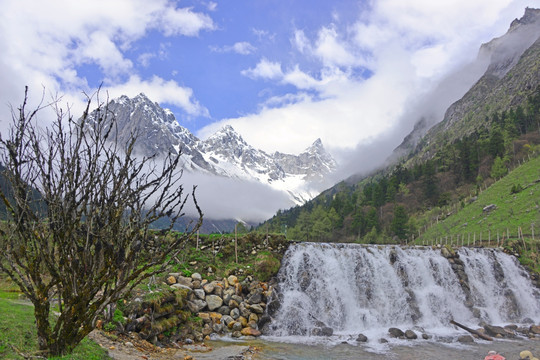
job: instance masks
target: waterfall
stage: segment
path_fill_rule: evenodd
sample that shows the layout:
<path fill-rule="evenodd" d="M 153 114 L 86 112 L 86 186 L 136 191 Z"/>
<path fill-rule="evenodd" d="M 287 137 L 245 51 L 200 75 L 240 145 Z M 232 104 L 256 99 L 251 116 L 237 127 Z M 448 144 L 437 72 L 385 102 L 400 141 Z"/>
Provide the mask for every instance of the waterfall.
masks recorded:
<path fill-rule="evenodd" d="M 471 325 L 482 323 L 519 323 L 528 318 L 534 321 L 540 321 L 540 296 L 527 274 L 519 265 L 514 257 L 495 250 L 477 249 L 460 249 L 454 259 L 442 256 L 440 249 L 390 246 L 369 246 L 354 244 L 299 243 L 291 245 L 284 256 L 278 276 L 279 283 L 277 289 L 279 307 L 269 306 L 269 312 L 272 319 L 264 333 L 273 336 L 309 336 L 315 334 L 318 328 L 332 328 L 334 335 L 356 335 L 360 333 L 386 332 L 389 327 L 408 328 L 418 327 L 436 333 L 450 329 L 449 320 Z"/>

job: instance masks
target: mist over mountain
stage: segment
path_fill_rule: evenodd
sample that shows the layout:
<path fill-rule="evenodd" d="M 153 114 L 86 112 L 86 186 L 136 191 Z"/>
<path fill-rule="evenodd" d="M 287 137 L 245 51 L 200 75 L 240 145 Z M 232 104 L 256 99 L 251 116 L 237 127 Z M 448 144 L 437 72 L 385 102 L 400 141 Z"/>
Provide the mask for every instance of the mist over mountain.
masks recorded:
<path fill-rule="evenodd" d="M 230 126 L 225 126 L 205 140 L 199 139 L 188 130 L 180 125 L 171 111 L 164 109 L 141 93 L 133 98 L 122 96 L 109 102 L 108 109 L 117 121 L 117 126 L 113 133 L 121 144 L 126 143 L 133 133 L 138 137 L 134 148 L 139 155 L 162 157 L 169 153 L 181 154 L 181 161 L 184 172 L 182 182 L 186 185 L 197 185 L 200 203 L 208 217 L 214 219 L 235 219 L 249 221 L 260 221 L 270 216 L 277 210 L 304 203 L 332 184 L 328 178 L 335 170 L 337 165 L 334 159 L 325 149 L 320 139 L 315 140 L 306 150 L 297 155 L 278 152 L 269 154 L 250 145 Z M 90 121 L 95 120 L 97 115 L 95 110 L 90 116 Z"/>
<path fill-rule="evenodd" d="M 481 46 L 476 66 L 486 68 L 481 75 L 460 99 L 452 103 L 436 121 L 426 121 L 426 117 L 421 117 L 416 124 L 414 129 L 405 137 L 403 141 L 394 151 L 392 159 L 395 160 L 410 153 L 424 152 L 433 154 L 435 150 L 431 148 L 460 138 L 486 125 L 486 115 L 521 104 L 526 97 L 534 91 L 540 82 L 539 56 L 540 52 L 540 9 L 527 8 L 523 17 L 513 21 L 507 33 Z M 459 74 L 454 75 L 459 79 Z"/>

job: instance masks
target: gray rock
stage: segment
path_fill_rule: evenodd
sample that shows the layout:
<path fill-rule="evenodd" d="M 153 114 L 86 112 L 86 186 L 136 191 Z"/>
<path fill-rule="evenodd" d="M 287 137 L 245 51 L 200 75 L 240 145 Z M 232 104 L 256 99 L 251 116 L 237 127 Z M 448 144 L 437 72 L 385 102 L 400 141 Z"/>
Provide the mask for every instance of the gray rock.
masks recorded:
<path fill-rule="evenodd" d="M 220 324 L 216 323 L 212 326 L 213 331 L 217 333 L 221 333 L 223 330 L 223 324 L 219 323 Z"/>
<path fill-rule="evenodd" d="M 397 338 L 404 337 L 405 335 L 405 333 L 401 330 L 397 328 L 389 328 L 388 333 L 389 333 L 391 337 Z"/>
<path fill-rule="evenodd" d="M 246 302 L 247 302 L 250 304 L 257 304 L 261 302 L 262 301 L 262 297 L 260 292 L 256 292 L 256 293 L 250 296 Z"/>
<path fill-rule="evenodd" d="M 222 306 L 223 302 L 223 299 L 216 295 L 207 295 L 205 299 L 208 305 L 208 309 L 213 312 L 216 308 L 217 309 Z"/>
<path fill-rule="evenodd" d="M 474 343 L 474 340 L 472 336 L 468 335 L 463 335 L 458 338 L 457 341 L 461 343 Z"/>
<path fill-rule="evenodd" d="M 257 314 L 263 314 L 264 312 L 264 310 L 261 305 L 257 304 L 255 304 L 250 306 L 250 310 Z"/>
<path fill-rule="evenodd" d="M 196 313 L 200 312 L 203 309 L 207 306 L 207 303 L 205 301 L 198 299 L 195 300 L 187 302 L 187 305 L 190 311 Z"/>
<path fill-rule="evenodd" d="M 241 296 L 235 295 L 233 294 L 231 297 L 231 299 L 236 301 L 239 304 L 243 302 L 243 298 Z"/>
<path fill-rule="evenodd" d="M 233 309 L 239 307 L 239 303 L 235 300 L 234 299 L 230 299 L 229 303 L 228 301 L 228 306 Z"/>
<path fill-rule="evenodd" d="M 329 327 L 325 326 L 326 327 L 318 327 L 313 329 L 311 333 L 314 336 L 332 336 L 333 334 L 333 329 Z"/>
<path fill-rule="evenodd" d="M 203 288 L 206 294 L 212 294 L 215 288 L 215 284 L 212 282 L 213 283 L 208 283 L 203 286 Z"/>
<path fill-rule="evenodd" d="M 217 311 L 219 313 L 223 315 L 227 315 L 230 314 L 231 308 L 227 306 L 224 305 L 220 307 Z"/>
<path fill-rule="evenodd" d="M 368 340 L 368 338 L 363 334 L 359 334 L 357 338 L 356 339 L 357 342 L 367 342 Z"/>
<path fill-rule="evenodd" d="M 244 302 L 242 302 L 239 306 L 238 308 L 240 312 L 241 316 L 246 317 L 244 318 L 249 318 L 250 312 L 250 310 L 249 310 Z"/>
<path fill-rule="evenodd" d="M 192 279 L 196 281 L 202 281 L 202 277 L 201 274 L 197 273 L 193 273 L 191 276 Z"/>
<path fill-rule="evenodd" d="M 232 318 L 236 320 L 237 319 L 240 317 L 240 312 L 238 308 L 235 308 L 231 310 L 230 315 Z"/>
<path fill-rule="evenodd" d="M 232 327 L 232 330 L 235 331 L 241 331 L 243 327 L 241 323 L 239 322 L 235 322 Z"/>
<path fill-rule="evenodd" d="M 222 320 L 222 321 L 226 326 L 230 325 L 228 324 L 234 321 L 234 320 L 231 316 L 227 315 L 224 315 L 221 320 Z"/>
<path fill-rule="evenodd" d="M 198 299 L 204 300 L 206 295 L 204 291 L 205 290 L 200 289 L 196 289 L 195 288 L 194 293 Z"/>
<path fill-rule="evenodd" d="M 502 337 L 508 337 L 509 334 L 503 327 L 490 325 L 484 325 L 484 328 L 489 336 L 495 336 L 499 335 Z"/>
<path fill-rule="evenodd" d="M 405 333 L 405 337 L 410 340 L 413 340 L 418 338 L 417 334 L 414 331 L 410 330 L 406 330 Z"/>

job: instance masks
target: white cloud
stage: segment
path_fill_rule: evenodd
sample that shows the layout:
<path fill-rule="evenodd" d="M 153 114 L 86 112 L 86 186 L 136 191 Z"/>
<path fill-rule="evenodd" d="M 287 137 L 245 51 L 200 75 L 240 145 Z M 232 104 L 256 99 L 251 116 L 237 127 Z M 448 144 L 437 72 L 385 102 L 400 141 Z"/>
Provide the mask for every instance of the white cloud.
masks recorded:
<path fill-rule="evenodd" d="M 65 98 L 73 99 L 76 107 L 81 104 L 81 91 L 93 92 L 80 70 L 81 65 L 96 65 L 101 69 L 104 82 L 112 88 L 128 88 L 133 85 L 143 85 L 148 91 L 160 94 L 160 98 L 167 99 L 184 108 L 188 114 L 208 114 L 194 99 L 191 89 L 184 88 L 173 82 L 154 77 L 149 80 L 141 80 L 134 70 L 133 64 L 126 54 L 134 42 L 145 36 L 152 30 L 160 32 L 166 36 L 196 36 L 202 31 L 215 29 L 214 23 L 208 15 L 197 12 L 190 8 L 177 8 L 176 3 L 166 0 L 147 1 L 141 0 L 91 0 L 70 1 L 56 0 L 9 1 L 3 0 L 0 26 L 0 41 L 2 48 L 0 55 L 0 75 L 2 79 L 0 113 L 2 120 L 10 117 L 7 104 L 17 105 L 20 101 L 24 85 L 28 85 L 32 94 L 41 94 L 42 88 L 46 88 L 46 94 L 66 94 Z M 138 59 L 144 65 L 151 56 L 147 54 Z M 171 91 L 171 95 L 165 95 L 165 91 Z"/>
<path fill-rule="evenodd" d="M 229 46 L 225 46 L 221 47 L 215 46 L 210 47 L 211 51 L 223 53 L 232 52 L 243 55 L 248 55 L 252 53 L 256 50 L 256 48 L 248 42 L 238 42 L 234 44 Z"/>
<path fill-rule="evenodd" d="M 253 67 L 241 73 L 255 80 L 273 81 L 277 85 L 293 85 L 296 90 L 276 95 L 275 91 L 263 102 L 259 112 L 214 123 L 201 130 L 198 135 L 204 138 L 225 124 L 230 124 L 251 144 L 269 152 L 278 151 L 298 153 L 319 137 L 336 154 L 368 159 L 370 151 L 385 157 L 403 138 L 422 114 L 411 111 L 411 105 L 426 97 L 432 100 L 422 102 L 422 108 L 440 121 L 445 108 L 460 97 L 481 73 L 481 67 L 459 73 L 465 78 L 436 91 L 436 98 L 427 96 L 444 77 L 474 60 L 481 44 L 505 33 L 512 19 L 522 16 L 527 1 L 493 0 L 454 0 L 441 3 L 427 0 L 402 1 L 398 0 L 379 0 L 370 3 L 371 7 L 359 15 L 357 21 L 351 24 L 339 24 L 341 17 L 333 16 L 334 23 L 321 25 L 314 36 L 307 37 L 307 31 L 296 29 L 291 35 L 291 44 L 297 55 L 285 58 L 277 54 L 272 58 L 263 58 Z M 375 145 L 382 146 L 385 150 L 375 150 Z M 357 74 L 369 74 L 366 80 Z"/>
<path fill-rule="evenodd" d="M 335 28 L 331 27 L 323 27 L 319 32 L 315 50 L 315 54 L 319 56 L 324 65 L 329 66 L 349 66 L 356 65 L 357 59 L 347 48 L 347 44 L 343 42 L 338 38 L 338 34 Z"/>
<path fill-rule="evenodd" d="M 164 9 L 164 13 L 160 17 L 161 28 L 166 36 L 178 35 L 197 36 L 201 30 L 213 30 L 215 27 L 211 18 L 204 14 L 194 12 L 189 8 L 182 8 L 176 9 L 169 6 Z"/>
<path fill-rule="evenodd" d="M 283 75 L 281 68 L 281 64 L 277 62 L 272 62 L 265 58 L 263 58 L 258 63 L 255 68 L 245 70 L 240 73 L 245 76 L 255 79 L 259 78 L 268 79 L 280 79 Z"/>

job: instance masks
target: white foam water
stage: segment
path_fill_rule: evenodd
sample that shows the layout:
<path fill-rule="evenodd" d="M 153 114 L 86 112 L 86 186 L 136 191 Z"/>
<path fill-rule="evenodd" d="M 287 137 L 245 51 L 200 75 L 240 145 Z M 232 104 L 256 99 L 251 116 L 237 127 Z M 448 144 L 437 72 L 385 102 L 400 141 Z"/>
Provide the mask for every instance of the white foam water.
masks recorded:
<path fill-rule="evenodd" d="M 313 336 L 314 332 L 324 326 L 332 328 L 334 335 L 326 338 L 337 342 L 354 340 L 360 332 L 372 340 L 387 336 L 389 327 L 414 330 L 419 334 L 424 333 L 440 338 L 464 333 L 450 324 L 450 320 L 469 325 L 477 325 L 483 322 L 494 324 L 519 323 L 528 318 L 536 322 L 540 321 L 540 294 L 514 257 L 495 250 L 461 248 L 458 252 L 469 281 L 471 304 L 467 302 L 467 295 L 449 261 L 438 249 L 391 246 L 370 246 L 351 244 L 300 243 L 290 246 L 282 261 L 282 266 L 278 275 L 280 304 L 265 334 L 268 338 L 307 343 L 320 341 L 318 336 Z"/>

